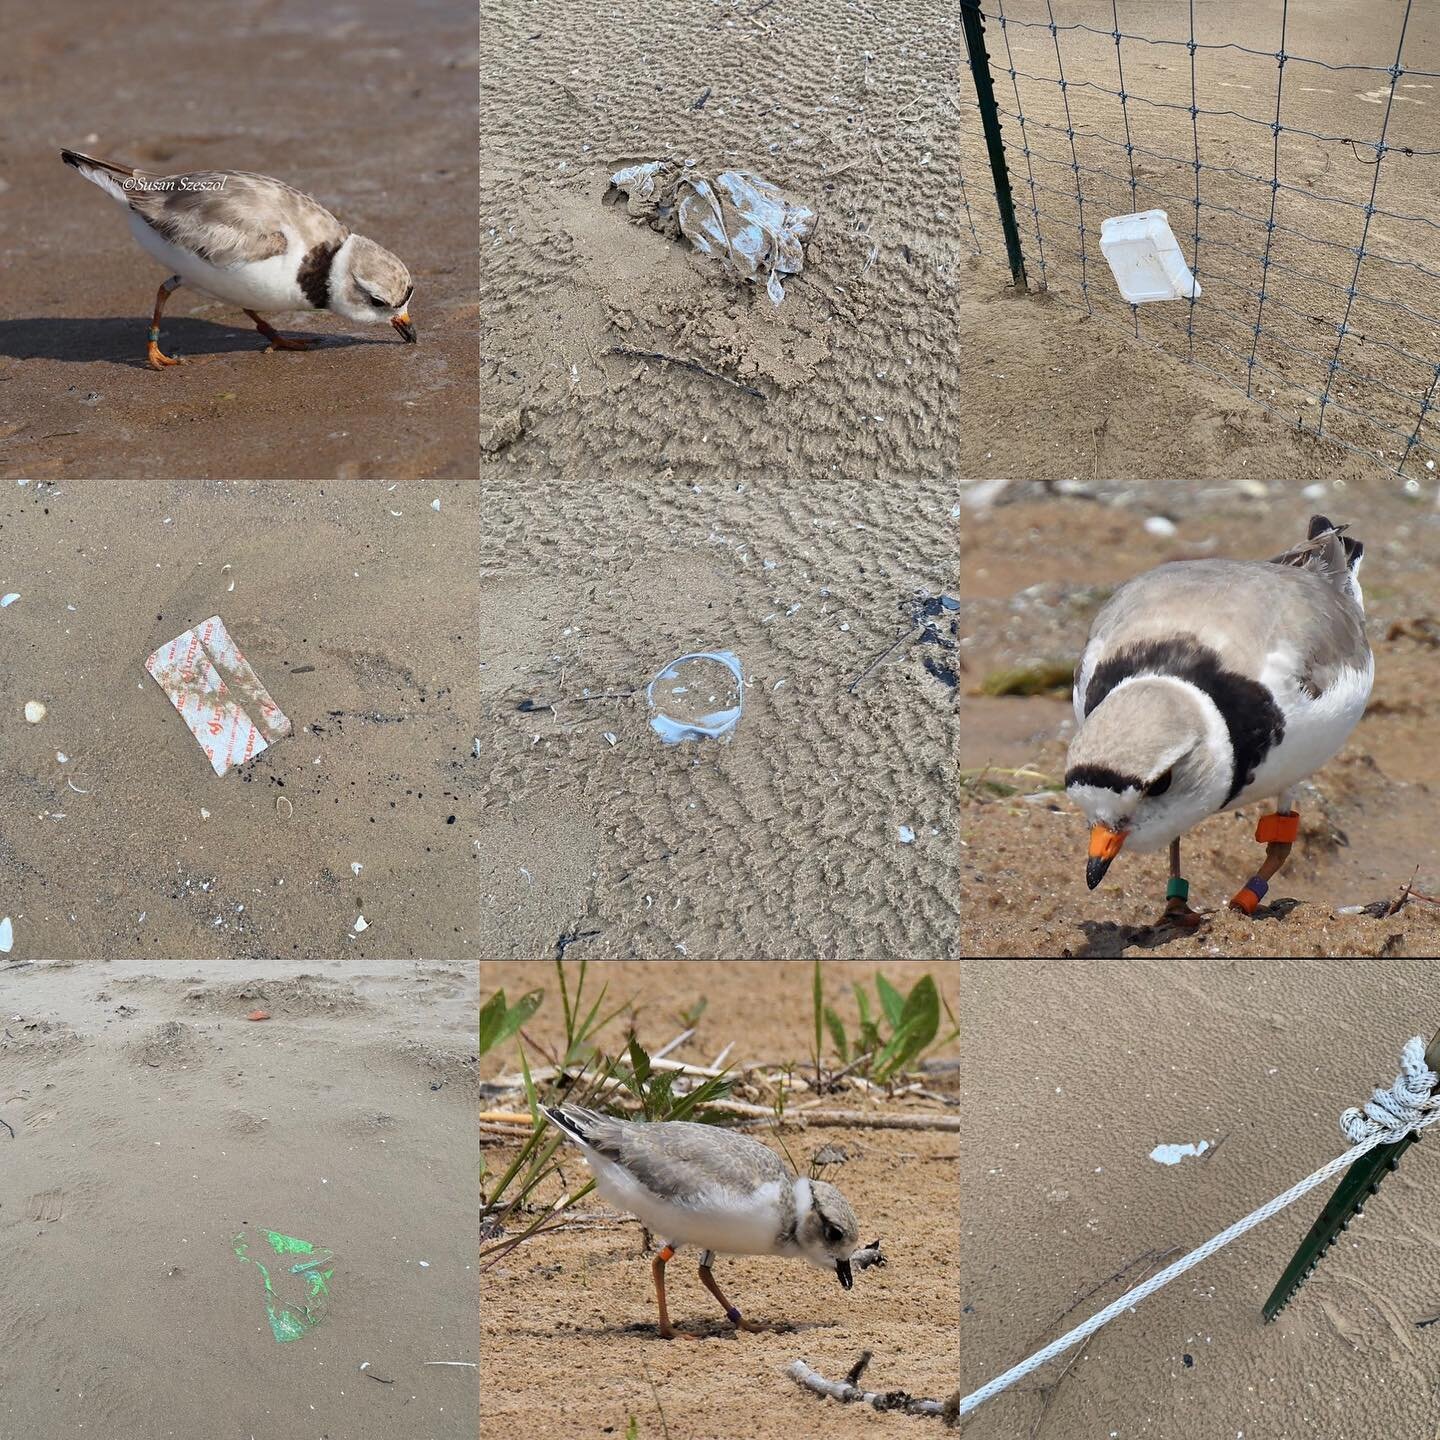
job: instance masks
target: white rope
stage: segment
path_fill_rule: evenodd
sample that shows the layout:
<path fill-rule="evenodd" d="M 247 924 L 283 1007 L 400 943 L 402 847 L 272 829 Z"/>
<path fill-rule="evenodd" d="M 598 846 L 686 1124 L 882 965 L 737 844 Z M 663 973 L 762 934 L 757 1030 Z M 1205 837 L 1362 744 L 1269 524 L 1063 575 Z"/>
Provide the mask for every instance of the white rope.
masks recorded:
<path fill-rule="evenodd" d="M 960 1401 L 959 1413 L 962 1417 L 1060 1354 L 1087 1339 L 1110 1320 L 1123 1313 L 1240 1236 L 1262 1223 L 1378 1146 L 1397 1142 L 1412 1131 L 1416 1133 L 1440 1121 L 1440 1077 L 1424 1064 L 1424 1040 L 1417 1036 L 1408 1041 L 1401 1054 L 1401 1073 L 1389 1090 L 1377 1088 L 1363 1110 L 1348 1108 L 1339 1119 L 1343 1134 L 1354 1143 L 1350 1150 L 1117 1299 L 1095 1315 Z"/>

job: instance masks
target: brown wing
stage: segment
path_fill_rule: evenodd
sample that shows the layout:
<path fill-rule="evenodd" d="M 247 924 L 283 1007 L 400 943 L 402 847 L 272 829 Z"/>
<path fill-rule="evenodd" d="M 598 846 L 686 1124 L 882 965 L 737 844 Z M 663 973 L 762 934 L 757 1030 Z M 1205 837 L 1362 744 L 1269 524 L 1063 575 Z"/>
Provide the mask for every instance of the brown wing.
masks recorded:
<path fill-rule="evenodd" d="M 287 229 L 300 235 L 302 253 L 319 244 L 340 245 L 350 232 L 327 210 L 310 196 L 272 178 L 247 172 L 198 171 L 162 177 L 144 177 L 146 187 L 134 190 L 129 207 L 166 240 L 222 267 L 260 261 L 286 252 Z"/>

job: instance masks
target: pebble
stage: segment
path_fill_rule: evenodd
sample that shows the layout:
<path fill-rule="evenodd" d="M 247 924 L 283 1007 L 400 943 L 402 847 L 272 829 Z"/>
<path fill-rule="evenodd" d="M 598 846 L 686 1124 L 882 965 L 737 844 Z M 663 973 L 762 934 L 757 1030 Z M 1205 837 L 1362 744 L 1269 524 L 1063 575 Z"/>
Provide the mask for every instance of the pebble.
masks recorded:
<path fill-rule="evenodd" d="M 1166 538 L 1174 536 L 1177 532 L 1177 526 L 1165 516 L 1151 516 L 1144 521 L 1144 528 L 1147 533 L 1157 537 Z"/>
<path fill-rule="evenodd" d="M 915 832 L 911 827 L 904 825 L 897 826 L 899 843 L 908 844 L 915 842 Z"/>
<path fill-rule="evenodd" d="M 34 700 L 26 702 L 24 709 L 25 718 L 29 723 L 38 724 L 46 717 L 47 707 L 41 702 Z"/>

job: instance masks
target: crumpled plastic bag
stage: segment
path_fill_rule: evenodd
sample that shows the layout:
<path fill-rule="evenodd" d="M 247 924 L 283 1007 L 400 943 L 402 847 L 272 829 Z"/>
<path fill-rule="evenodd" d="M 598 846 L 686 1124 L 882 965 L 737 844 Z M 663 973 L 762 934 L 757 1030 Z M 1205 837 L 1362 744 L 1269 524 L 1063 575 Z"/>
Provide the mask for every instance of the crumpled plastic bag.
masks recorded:
<path fill-rule="evenodd" d="M 803 268 L 805 247 L 815 231 L 816 211 L 786 195 L 780 188 L 752 172 L 729 170 L 710 177 L 698 174 L 691 161 L 658 160 L 627 165 L 613 173 L 604 199 L 609 204 L 625 199 L 627 213 L 672 239 L 684 238 L 700 253 L 720 262 L 739 279 L 764 283 L 771 302 L 780 306 L 785 294 L 780 277 L 799 274 Z"/>

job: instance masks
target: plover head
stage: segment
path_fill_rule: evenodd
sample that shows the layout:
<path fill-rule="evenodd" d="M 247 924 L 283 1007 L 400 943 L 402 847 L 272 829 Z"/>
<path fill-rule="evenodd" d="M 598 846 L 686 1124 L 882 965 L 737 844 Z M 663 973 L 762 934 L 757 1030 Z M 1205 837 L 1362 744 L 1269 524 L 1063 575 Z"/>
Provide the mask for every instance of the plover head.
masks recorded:
<path fill-rule="evenodd" d="M 853 1210 L 838 1189 L 829 1182 L 802 1180 L 796 1183 L 797 1218 L 795 1232 L 795 1245 L 799 1254 L 817 1267 L 835 1273 L 844 1289 L 852 1288 L 850 1257 L 858 1246 L 859 1226 Z"/>
<path fill-rule="evenodd" d="M 1086 718 L 1069 749 L 1065 779 L 1068 796 L 1092 824 L 1086 876 L 1089 889 L 1097 886 L 1123 845 L 1142 851 L 1163 847 L 1225 804 L 1235 762 L 1229 731 L 1213 700 L 1196 685 L 1172 676 L 1142 675 L 1122 681 Z"/>
<path fill-rule="evenodd" d="M 362 235 L 350 235 L 335 256 L 330 278 L 328 302 L 330 308 L 350 320 L 362 323 L 389 321 L 408 344 L 416 342 L 416 332 L 408 314 L 408 305 L 414 288 L 408 269 L 396 256 Z"/>

